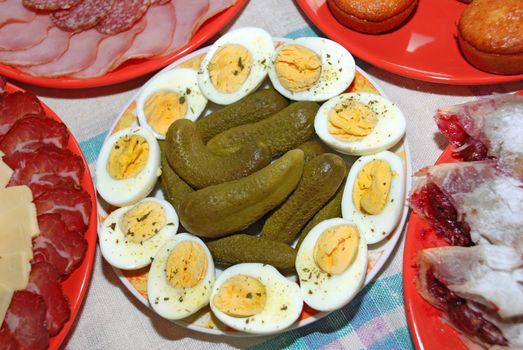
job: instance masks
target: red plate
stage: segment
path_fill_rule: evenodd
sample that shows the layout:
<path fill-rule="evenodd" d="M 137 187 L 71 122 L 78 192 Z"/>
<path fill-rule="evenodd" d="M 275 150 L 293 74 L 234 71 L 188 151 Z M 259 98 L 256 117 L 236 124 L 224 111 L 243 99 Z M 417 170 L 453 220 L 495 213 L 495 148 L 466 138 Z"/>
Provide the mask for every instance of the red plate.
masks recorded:
<path fill-rule="evenodd" d="M 78 79 L 63 77 L 54 78 L 36 77 L 24 73 L 13 67 L 8 65 L 0 64 L 0 74 L 13 79 L 26 83 L 39 86 L 58 88 L 84 88 L 104 86 L 115 84 L 133 79 L 149 73 L 164 67 L 190 52 L 196 49 L 210 39 L 227 25 L 243 8 L 246 4 L 248 0 L 237 0 L 234 5 L 219 13 L 208 20 L 199 28 L 187 44 L 172 54 L 160 58 L 144 59 L 136 59 L 130 60 L 121 65 L 116 69 L 100 77 L 84 79 Z"/>
<path fill-rule="evenodd" d="M 515 75 L 500 75 L 490 74 L 479 70 L 470 65 L 463 57 L 460 52 L 455 38 L 457 33 L 456 25 L 463 10 L 467 5 L 456 0 L 421 0 L 415 13 L 407 22 L 396 30 L 385 34 L 373 35 L 356 32 L 340 24 L 333 16 L 324 0 L 295 0 L 314 24 L 329 37 L 343 45 L 356 56 L 376 66 L 388 71 L 411 78 L 439 83 L 452 84 L 489 84 L 523 80 L 523 74 Z"/>
<path fill-rule="evenodd" d="M 81 183 L 82 188 L 89 193 L 91 199 L 92 211 L 89 224 L 85 235 L 88 245 L 86 255 L 82 263 L 62 284 L 65 293 L 70 302 L 71 312 L 70 318 L 65 324 L 62 330 L 55 336 L 49 339 L 49 349 L 58 349 L 66 337 L 82 305 L 83 300 L 88 287 L 92 272 L 95 254 L 97 238 L 97 210 L 96 197 L 93 184 L 88 165 L 78 143 L 69 130 L 69 141 L 67 148 L 72 152 L 82 158 L 85 170 Z M 40 100 L 46 115 L 58 121 L 62 122 L 60 118 L 47 106 Z M 25 91 L 7 82 L 6 87 L 7 92 Z"/>

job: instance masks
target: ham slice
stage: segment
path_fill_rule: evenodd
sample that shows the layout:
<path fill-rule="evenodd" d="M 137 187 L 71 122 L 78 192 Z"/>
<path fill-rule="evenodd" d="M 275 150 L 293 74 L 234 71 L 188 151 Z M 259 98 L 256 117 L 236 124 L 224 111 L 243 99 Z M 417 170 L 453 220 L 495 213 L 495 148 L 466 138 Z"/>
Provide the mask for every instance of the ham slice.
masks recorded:
<path fill-rule="evenodd" d="M 15 22 L 6 24 L 0 28 L 0 50 L 22 50 L 27 49 L 36 45 L 43 41 L 47 35 L 48 31 L 52 25 L 52 22 L 47 14 L 42 14 L 37 16 L 32 21 L 19 23 Z"/>
<path fill-rule="evenodd" d="M 51 62 L 40 65 L 19 68 L 24 72 L 34 76 L 43 76 L 50 77 L 61 76 L 74 73 L 86 68 L 95 62 L 99 43 L 105 37 L 93 28 L 73 35 L 70 40 L 68 48 L 63 55 Z"/>
<path fill-rule="evenodd" d="M 210 0 L 195 0 L 191 2 L 191 6 L 186 6 L 186 1 L 182 0 L 171 0 L 176 12 L 176 26 L 173 38 L 168 48 L 164 54 L 169 54 L 179 49 L 184 45 L 188 43 L 191 38 L 198 27 L 204 22 L 206 14 L 208 13 L 210 6 Z"/>
<path fill-rule="evenodd" d="M 235 4 L 236 0 L 211 0 L 213 1 L 209 1 L 210 5 L 206 15 L 204 17 L 203 21 L 205 21 L 220 12 L 230 7 Z"/>
<path fill-rule="evenodd" d="M 36 17 L 36 13 L 25 8 L 19 0 L 6 0 L 1 2 L 0 3 L 0 27 L 1 27 L 8 23 L 19 22 L 30 22 Z"/>
<path fill-rule="evenodd" d="M 101 76 L 103 75 L 113 68 L 119 59 L 131 46 L 135 38 L 146 26 L 146 20 L 144 18 L 128 30 L 114 35 L 109 36 L 102 40 L 99 45 L 96 60 L 91 65 L 79 72 L 70 75 L 75 78 L 89 78 Z"/>
<path fill-rule="evenodd" d="M 71 34 L 56 27 L 52 27 L 48 32 L 46 38 L 38 44 L 30 48 L 24 50 L 6 51 L 0 51 L 0 62 L 11 65 L 24 66 L 41 65 L 53 61 L 62 55 L 68 49 Z"/>

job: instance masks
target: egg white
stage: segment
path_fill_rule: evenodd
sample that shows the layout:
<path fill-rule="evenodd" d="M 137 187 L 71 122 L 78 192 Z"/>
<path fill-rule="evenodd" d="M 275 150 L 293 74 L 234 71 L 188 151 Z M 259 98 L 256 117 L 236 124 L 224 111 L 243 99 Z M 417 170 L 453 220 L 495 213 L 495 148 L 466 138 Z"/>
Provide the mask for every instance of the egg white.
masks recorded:
<path fill-rule="evenodd" d="M 172 320 L 178 320 L 190 316 L 208 304 L 215 278 L 215 269 L 213 260 L 209 251 L 205 244 L 199 238 L 187 233 L 179 233 L 161 247 L 155 256 L 148 275 L 147 292 L 149 302 L 154 311 L 163 317 Z M 204 278 L 196 286 L 189 288 L 176 288 L 169 284 L 165 271 L 170 253 L 176 246 L 183 241 L 191 241 L 197 243 L 203 250 L 207 258 L 207 269 Z"/>
<path fill-rule="evenodd" d="M 322 105 L 317 113 L 314 123 L 315 130 L 318 136 L 328 145 L 339 152 L 351 155 L 366 155 L 376 153 L 390 148 L 399 142 L 405 134 L 406 128 L 406 122 L 405 117 L 399 108 L 392 102 L 379 95 L 363 92 L 350 93 L 342 94 L 329 100 Z M 377 124 L 370 134 L 357 141 L 344 141 L 337 138 L 328 131 L 328 114 L 337 105 L 347 100 L 353 100 L 365 104 L 375 112 L 378 119 Z M 368 104 L 372 101 L 376 102 Z"/>
<path fill-rule="evenodd" d="M 197 74 L 196 70 L 185 68 L 177 68 L 157 75 L 146 84 L 138 96 L 136 110 L 140 125 L 149 129 L 158 139 L 165 140 L 165 134 L 158 133 L 148 124 L 147 119 L 144 113 L 144 107 L 145 103 L 150 96 L 156 92 L 163 91 L 171 91 L 176 93 L 181 97 L 185 98 L 187 105 L 187 113 L 185 118 L 193 121 L 197 119 L 205 109 L 208 101 L 199 88 Z"/>
<path fill-rule="evenodd" d="M 202 62 L 198 74 L 198 82 L 201 90 L 208 99 L 217 104 L 226 105 L 233 103 L 239 100 L 254 91 L 260 86 L 267 75 L 274 50 L 274 44 L 271 35 L 262 29 L 251 27 L 245 27 L 227 33 L 217 40 L 210 48 Z M 210 78 L 209 69 L 209 64 L 218 49 L 222 46 L 228 44 L 237 44 L 246 48 L 252 56 L 252 66 L 249 74 L 243 84 L 237 91 L 230 93 L 224 93 L 217 90 L 214 86 Z"/>
<path fill-rule="evenodd" d="M 152 133 L 148 130 L 142 127 L 130 127 L 121 130 L 113 134 L 106 140 L 101 149 L 96 165 L 96 188 L 101 197 L 108 203 L 114 206 L 120 207 L 134 204 L 147 196 L 151 192 L 155 185 L 158 177 L 161 173 L 160 166 L 160 150 L 158 142 Z M 135 135 L 144 137 L 148 143 L 149 147 L 149 155 L 145 167 L 136 176 L 125 179 L 115 179 L 107 172 L 107 164 L 112 147 L 115 142 L 127 135 Z"/>
<path fill-rule="evenodd" d="M 149 265 L 160 247 L 167 241 L 176 235 L 179 225 L 179 220 L 176 212 L 172 205 L 165 200 L 154 198 L 146 198 L 140 202 L 152 201 L 160 204 L 164 210 L 166 218 L 167 225 L 160 229 L 158 233 L 140 244 L 127 240 L 125 235 L 121 228 L 122 219 L 126 212 L 135 205 L 123 207 L 116 210 L 107 216 L 98 232 L 100 249 L 105 259 L 113 266 L 121 269 L 132 270 L 141 268 Z"/>
<path fill-rule="evenodd" d="M 404 207 L 406 182 L 405 168 L 400 157 L 393 153 L 388 151 L 383 151 L 373 155 L 361 157 L 356 161 L 350 170 L 348 176 L 342 199 L 342 217 L 356 223 L 365 237 L 368 244 L 373 244 L 379 242 L 389 235 L 398 224 Z M 393 173 L 390 189 L 385 207 L 379 214 L 373 215 L 367 214 L 360 211 L 354 206 L 353 197 L 354 184 L 358 175 L 364 166 L 374 160 L 382 160 L 387 161 Z"/>
<path fill-rule="evenodd" d="M 323 232 L 332 227 L 347 224 L 354 224 L 351 222 L 341 218 L 333 218 L 321 222 L 310 231 L 302 243 L 297 253 L 296 262 L 296 268 L 300 282 L 300 287 L 302 296 L 305 303 L 314 309 L 321 311 L 332 311 L 341 308 L 350 302 L 362 287 L 366 276 L 368 257 L 367 244 L 364 236 L 360 233 L 357 255 L 351 265 L 341 275 L 330 275 L 319 268 L 314 259 L 314 248 L 318 239 Z M 356 224 L 359 230 L 359 225 Z"/>
<path fill-rule="evenodd" d="M 344 92 L 350 85 L 354 79 L 356 66 L 353 56 L 343 46 L 329 39 L 314 37 L 303 37 L 285 43 L 277 49 L 273 56 L 272 63 L 269 73 L 270 80 L 277 91 L 284 96 L 292 100 L 299 101 L 324 101 L 337 95 Z M 280 82 L 277 75 L 274 63 L 280 50 L 287 45 L 298 45 L 303 46 L 313 51 L 320 56 L 322 68 L 319 80 L 307 90 L 296 92 L 291 91 L 285 88 Z"/>
<path fill-rule="evenodd" d="M 222 272 L 215 282 L 211 296 L 210 305 L 212 311 L 219 320 L 228 326 L 237 330 L 257 334 L 269 334 L 277 332 L 288 327 L 296 321 L 300 316 L 303 304 L 299 286 L 295 283 L 287 279 L 282 275 L 273 267 L 269 265 L 258 263 L 244 263 L 233 265 Z M 246 275 L 260 280 L 266 288 L 267 297 L 265 307 L 260 313 L 249 317 L 234 317 L 226 314 L 219 310 L 214 304 L 214 299 L 223 283 L 235 275 Z"/>

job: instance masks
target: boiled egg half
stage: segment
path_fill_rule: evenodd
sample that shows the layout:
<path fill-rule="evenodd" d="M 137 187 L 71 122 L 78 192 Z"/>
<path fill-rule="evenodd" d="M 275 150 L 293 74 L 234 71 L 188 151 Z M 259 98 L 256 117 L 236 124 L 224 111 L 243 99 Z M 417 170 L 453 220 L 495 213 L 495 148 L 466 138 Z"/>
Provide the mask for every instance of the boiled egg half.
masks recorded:
<path fill-rule="evenodd" d="M 352 56 L 343 46 L 329 39 L 313 37 L 303 37 L 285 43 L 277 49 L 273 56 L 271 68 L 269 74 L 272 83 L 276 90 L 289 99 L 297 101 L 325 101 L 345 91 L 350 85 L 354 78 L 355 72 L 355 62 Z"/>
<path fill-rule="evenodd" d="M 102 254 L 111 265 L 121 269 L 132 270 L 144 267 L 150 264 L 158 250 L 164 243 L 176 235 L 179 225 L 178 217 L 175 210 L 171 204 L 164 200 L 153 198 L 147 198 L 134 205 L 120 208 L 112 212 L 103 222 L 99 231 L 99 242 Z"/>
<path fill-rule="evenodd" d="M 227 105 L 235 102 L 257 89 L 261 84 L 267 75 L 274 50 L 273 40 L 269 33 L 261 29 L 252 27 L 246 27 L 229 32 L 217 40 L 211 47 L 202 62 L 198 74 L 198 82 L 201 90 L 206 97 L 213 102 L 222 105 Z"/>
<path fill-rule="evenodd" d="M 314 125 L 316 133 L 327 145 L 340 152 L 352 155 L 366 155 L 376 153 L 390 148 L 399 142 L 406 132 L 406 120 L 400 109 L 390 101 L 379 95 L 364 92 L 342 94 L 333 98 L 324 103 L 316 114 Z"/>
<path fill-rule="evenodd" d="M 357 224 L 366 240 L 370 245 L 382 240 L 392 232 L 399 222 L 405 205 L 405 190 L 406 184 L 405 168 L 401 159 L 398 155 L 388 151 L 383 151 L 373 155 L 361 157 L 355 162 L 349 172 L 342 199 L 342 214 L 343 218 L 350 220 Z"/>
<path fill-rule="evenodd" d="M 201 115 L 207 104 L 207 99 L 200 90 L 197 79 L 197 73 L 195 70 L 186 68 L 176 68 L 169 71 L 163 72 L 157 75 L 147 83 L 138 96 L 136 110 L 139 119 L 140 125 L 148 129 L 159 139 L 164 139 L 170 125 L 177 119 L 186 118 L 194 121 Z"/>
<path fill-rule="evenodd" d="M 359 227 L 350 221 L 340 218 L 335 218 L 320 222 L 307 234 L 298 251 L 296 259 L 296 270 L 299 277 L 302 296 L 306 304 L 319 311 L 330 311 L 338 309 L 349 303 L 361 288 L 365 279 L 367 268 L 367 244 L 364 237 L 361 233 Z"/>
<path fill-rule="evenodd" d="M 155 256 L 148 275 L 147 292 L 150 305 L 162 317 L 173 320 L 181 319 L 190 316 L 208 304 L 215 278 L 215 268 L 210 252 L 204 243 L 198 238 L 187 233 L 180 233 L 163 245 Z"/>
<path fill-rule="evenodd" d="M 121 130 L 110 136 L 102 146 L 96 165 L 96 183 L 97 191 L 106 202 L 114 206 L 122 207 L 133 204 L 144 198 L 152 191 L 161 172 L 160 167 L 160 149 L 157 140 L 150 131 L 142 127 L 130 127 Z"/>
<path fill-rule="evenodd" d="M 286 328 L 296 321 L 301 313 L 303 302 L 298 285 L 284 277 L 272 266 L 259 263 L 243 263 L 229 267 L 217 278 L 211 295 L 210 306 L 215 316 L 226 325 L 240 331 L 259 334 L 270 334 Z"/>

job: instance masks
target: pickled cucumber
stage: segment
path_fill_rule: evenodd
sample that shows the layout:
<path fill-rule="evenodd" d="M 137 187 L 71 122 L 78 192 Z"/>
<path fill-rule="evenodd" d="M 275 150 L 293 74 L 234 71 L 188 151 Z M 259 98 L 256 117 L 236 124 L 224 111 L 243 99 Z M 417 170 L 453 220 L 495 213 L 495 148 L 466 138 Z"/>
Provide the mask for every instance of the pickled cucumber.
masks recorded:
<path fill-rule="evenodd" d="M 296 252 L 291 246 L 281 242 L 277 242 L 246 234 L 237 234 L 206 243 L 215 261 L 219 263 L 230 264 L 247 263 L 254 262 L 268 264 L 282 271 L 288 271 L 293 269 L 295 264 Z"/>
<path fill-rule="evenodd" d="M 314 118 L 319 108 L 318 104 L 311 102 L 295 102 L 272 116 L 255 123 L 246 124 L 232 128 L 217 135 L 210 140 L 207 144 L 208 149 L 217 154 L 225 155 L 235 152 L 245 144 L 258 141 L 263 143 L 269 147 L 270 151 L 273 156 L 287 151 L 296 147 L 310 138 L 314 131 Z"/>
<path fill-rule="evenodd" d="M 317 156 L 323 153 L 327 153 L 328 149 L 324 144 L 319 141 L 315 140 L 309 140 L 296 147 L 304 151 L 305 158 L 305 162 L 307 162 L 311 160 Z"/>
<path fill-rule="evenodd" d="M 165 152 L 169 163 L 176 173 L 192 187 L 197 189 L 241 178 L 251 174 L 269 164 L 272 158 L 268 148 L 261 143 L 249 142 L 239 147 L 236 152 L 226 155 L 218 155 L 211 152 L 206 148 L 196 127 L 195 123 L 187 119 L 178 119 L 170 126 L 166 136 L 166 143 Z"/>
<path fill-rule="evenodd" d="M 197 120 L 196 125 L 204 142 L 206 142 L 216 135 L 226 130 L 240 125 L 257 122 L 279 111 L 288 106 L 288 101 L 274 89 L 271 88 L 258 91 L 241 99 L 237 102 L 222 108 L 208 115 Z"/>
<path fill-rule="evenodd" d="M 161 181 L 161 186 L 162 190 L 165 195 L 165 199 L 171 203 L 178 210 L 179 205 L 186 195 L 195 191 L 177 175 L 168 162 L 166 156 L 164 149 L 165 149 L 165 141 L 159 141 L 160 147 L 162 152 L 161 155 L 161 166 L 162 170 Z"/>
<path fill-rule="evenodd" d="M 344 179 L 346 172 L 346 168 L 344 160 L 340 156 L 330 153 L 324 153 L 316 157 L 305 165 L 302 178 L 299 183 L 296 189 L 283 205 L 271 214 L 264 224 L 260 237 L 267 239 L 291 244 L 305 224 L 312 218 L 335 193 Z"/>
<path fill-rule="evenodd" d="M 215 238 L 224 236 L 228 234 L 240 231 L 256 221 L 284 201 L 287 197 L 296 187 L 302 175 L 304 160 L 303 150 L 291 150 L 271 164 L 251 175 L 241 179 L 207 187 L 187 195 L 180 205 L 178 213 L 181 223 L 189 232 L 204 237 Z"/>

